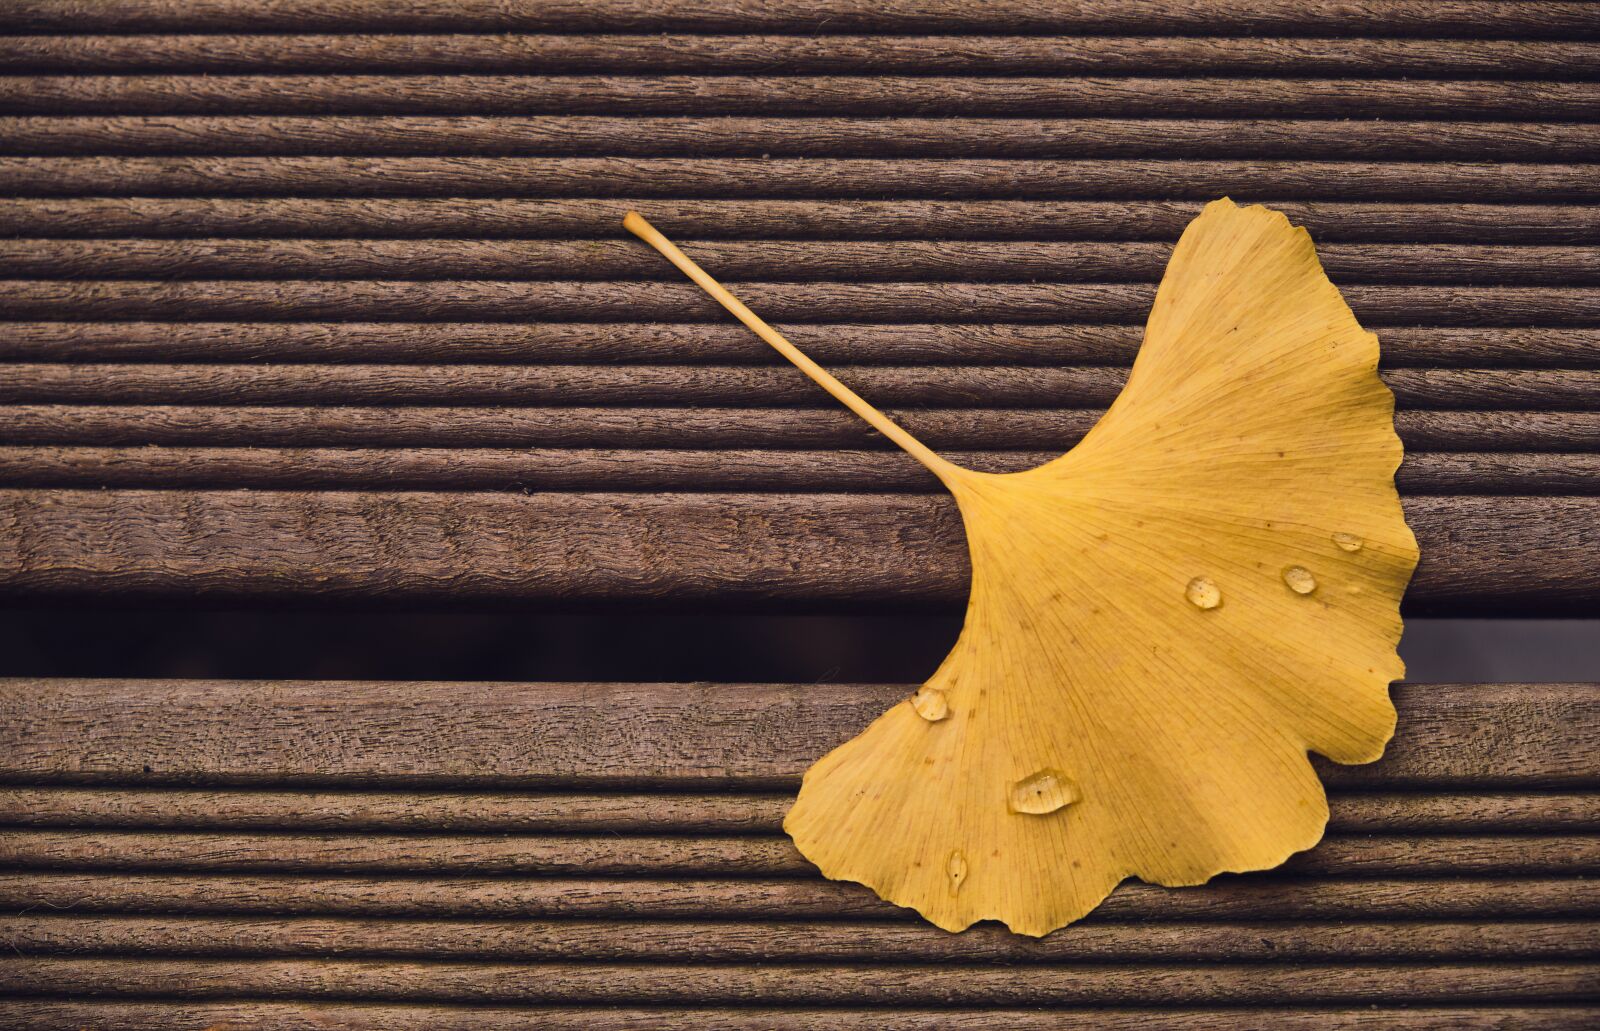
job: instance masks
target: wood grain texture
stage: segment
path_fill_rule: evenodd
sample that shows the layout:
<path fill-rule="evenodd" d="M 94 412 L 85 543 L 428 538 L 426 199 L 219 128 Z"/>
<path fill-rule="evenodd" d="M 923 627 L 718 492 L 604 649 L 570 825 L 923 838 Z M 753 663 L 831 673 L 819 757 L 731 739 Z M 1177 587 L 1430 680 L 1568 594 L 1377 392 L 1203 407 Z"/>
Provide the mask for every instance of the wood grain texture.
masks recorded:
<path fill-rule="evenodd" d="M 810 878 L 816 871 L 787 838 L 504 835 L 495 836 L 180 832 L 34 829 L 10 829 L 0 840 L 0 863 L 15 870 L 113 870 L 218 873 L 504 876 Z M 1290 877 L 1309 875 L 1333 878 L 1515 875 L 1520 876 L 1584 875 L 1600 872 L 1600 835 L 1448 835 L 1435 836 L 1395 835 L 1327 838 L 1311 851 L 1295 854 L 1271 876 Z"/>
<path fill-rule="evenodd" d="M 1514 960 L 1582 959 L 1600 946 L 1600 923 L 1582 919 L 1571 921 L 1506 920 L 1485 924 L 1471 922 L 1361 923 L 1327 926 L 1207 924 L 1203 923 L 1138 926 L 1093 923 L 1039 940 L 1021 938 L 989 925 L 955 936 L 912 924 L 712 922 L 512 921 L 436 921 L 285 917 L 94 916 L 37 913 L 0 919 L 0 932 L 16 952 L 26 955 L 175 954 L 191 956 L 318 957 L 523 961 L 560 960 L 675 962 L 792 962 L 799 961 L 981 963 L 1135 962 L 1376 960 L 1399 961 L 1482 959 Z"/>
<path fill-rule="evenodd" d="M 1413 159 L 1481 158 L 1511 161 L 1583 161 L 1600 152 L 1587 125 L 1544 122 L 1361 122 L 1359 131 L 1347 122 L 1313 120 L 930 118 L 495 116 L 408 115 L 220 116 L 181 115 L 0 117 L 0 152 L 17 155 L 334 155 L 525 156 L 542 154 L 671 156 L 996 157 L 1267 157 Z"/>
<path fill-rule="evenodd" d="M 256 75 L 148 75 L 0 76 L 0 114 L 229 114 L 712 115 L 906 116 L 1199 117 L 1427 118 L 1463 121 L 1482 118 L 1593 121 L 1600 98 L 1600 84 L 1587 82 L 1245 78 L 1108 78 L 783 75 L 779 76 L 429 75 Z"/>
<path fill-rule="evenodd" d="M 0 405 L 0 440 L 9 445 L 311 447 L 694 449 L 887 449 L 889 443 L 847 412 L 827 409 L 625 407 L 279 406 L 93 405 L 77 404 Z M 1600 413 L 1585 411 L 1450 411 L 1398 411 L 1396 428 L 1409 451 L 1567 453 L 1600 452 Z M 1059 451 L 1075 443 L 1102 414 L 1095 409 L 903 409 L 888 413 L 928 445 L 945 450 L 1014 450 Z"/>
<path fill-rule="evenodd" d="M 1183 1031 L 1242 1031 L 1259 1027 L 1260 1012 L 1235 1009 L 1142 1009 L 1104 1006 L 1013 1009 L 990 1006 L 981 1010 L 813 1007 L 759 1010 L 695 1007 L 666 1009 L 615 1006 L 605 1008 L 355 1004 L 327 1002 L 165 1000 L 161 1001 L 30 999 L 14 1000 L 8 1008 L 20 1031 L 55 1031 L 64 1026 L 113 1026 L 138 1031 L 166 1031 L 174 1026 L 215 1027 L 268 1026 L 286 1031 L 324 1031 L 331 1026 L 359 1031 L 386 1031 L 423 1026 L 444 1031 L 501 1031 L 535 1025 L 555 1031 L 943 1031 L 977 1031 L 998 1025 L 1019 1031 L 1141 1031 L 1154 1027 Z M 1402 1026 L 1420 1031 L 1484 1031 L 1514 1027 L 1528 1031 L 1567 1031 L 1594 1016 L 1590 1005 L 1566 1005 L 1392 1006 L 1373 1003 L 1359 1008 L 1323 1007 L 1273 1008 L 1272 1026 L 1297 1031 L 1334 1027 L 1374 1031 Z"/>
<path fill-rule="evenodd" d="M 686 239 L 1146 240 L 1170 245 L 1201 208 L 1196 200 L 869 200 L 605 198 L 163 197 L 135 196 L 94 198 L 0 197 L 0 235 L 60 238 L 144 237 L 149 238 L 240 237 L 402 239 L 467 238 L 622 238 L 621 220 L 628 210 L 641 206 L 664 232 Z M 1353 242 L 1505 244 L 1591 244 L 1600 241 L 1600 206 L 1427 200 L 1411 203 L 1295 200 L 1269 196 L 1269 203 L 1312 231 L 1318 242 Z"/>
<path fill-rule="evenodd" d="M 0 402 L 17 403 L 402 404 L 633 406 L 820 407 L 829 400 L 793 368 L 646 366 L 475 366 L 74 364 L 13 364 L 0 387 Z M 988 404 L 1017 407 L 1106 405 L 1115 397 L 1127 375 L 1126 369 L 1091 366 L 1056 368 L 976 367 L 839 367 L 835 374 L 878 403 L 907 406 Z M 1514 399 L 1534 394 L 1541 408 L 1590 408 L 1600 390 L 1600 372 L 1525 370 L 1475 375 L 1472 371 L 1406 370 L 1387 374 L 1412 390 L 1401 400 L 1419 407 L 1519 407 Z"/>
<path fill-rule="evenodd" d="M 74 598 L 114 591 L 130 598 L 341 599 L 412 603 L 441 600 L 559 604 L 611 601 L 732 605 L 873 605 L 955 608 L 967 597 L 968 559 L 955 505 L 948 497 L 820 494 L 432 493 L 79 490 L 0 489 L 0 585 L 13 597 Z M 1600 501 L 1593 497 L 1454 497 L 1406 498 L 1407 517 L 1422 545 L 1423 559 L 1408 595 L 1414 612 L 1469 611 L 1475 607 L 1515 605 L 1529 611 L 1582 611 L 1600 599 L 1600 571 L 1592 560 Z"/>
<path fill-rule="evenodd" d="M 82 320 L 401 321 L 634 321 L 695 322 L 715 319 L 719 305 L 693 285 L 668 282 L 503 281 L 289 280 L 146 281 L 0 280 L 0 318 L 30 320 L 57 318 L 65 311 Z M 1153 283 L 973 283 L 971 282 L 730 282 L 726 286 L 773 321 L 876 322 L 1144 323 L 1156 291 Z M 1350 285 L 1341 291 L 1359 318 L 1368 325 L 1593 326 L 1600 324 L 1600 287 Z"/>
<path fill-rule="evenodd" d="M 37 155 L 330 155 L 525 156 L 545 154 L 731 157 L 1264 158 L 1583 162 L 1600 157 L 1593 125 L 1547 121 L 1440 122 L 1392 120 L 1083 118 L 753 117 L 345 115 L 275 116 L 140 115 L 136 116 L 0 117 L 0 154 Z"/>
<path fill-rule="evenodd" d="M 1250 0 L 1246 4 L 1206 0 L 1177 7 L 1140 0 L 1044 2 L 1037 0 L 1001 0 L 978 7 L 955 0 L 885 0 L 866 7 L 852 0 L 760 3 L 739 0 L 570 0 L 511 6 L 492 0 L 458 0 L 446 6 L 415 0 L 23 0 L 11 12 L 12 31 L 97 33 L 269 31 L 499 32 L 514 31 L 659 32 L 964 32 L 1054 34 L 1133 32 L 1181 35 L 1244 35 L 1274 33 L 1319 36 L 1506 37 L 1576 39 L 1600 36 L 1583 2 L 1452 0 L 1444 5 L 1423 0 L 1351 0 L 1327 7 L 1309 7 L 1294 0 Z"/>
<path fill-rule="evenodd" d="M 1595 996 L 1591 962 L 1548 960 L 1519 963 L 1488 963 L 1289 965 L 1117 965 L 1031 968 L 1024 979 L 1008 968 L 886 965 L 723 965 L 536 963 L 509 964 L 354 960 L 260 960 L 49 958 L 0 956 L 0 991 L 61 995 L 147 995 L 153 982 L 164 995 L 207 998 L 265 997 L 480 1002 L 561 1002 L 578 998 L 601 1004 L 788 1004 L 819 1003 L 981 1006 L 996 1002 L 1025 1005 L 1114 1003 L 1128 1005 L 1317 1003 L 1381 1001 L 1453 1001 L 1467 994 L 1476 1001 L 1585 1001 Z"/>
<path fill-rule="evenodd" d="M 897 452 L 716 450 L 696 451 L 564 449 L 531 450 L 442 448 L 408 449 L 192 448 L 0 447 L 0 486 L 39 488 L 130 487 L 181 489 L 654 491 L 718 491 L 943 493 L 941 483 L 910 457 Z M 1600 495 L 1600 455 L 1589 453 L 1519 455 L 1447 452 L 1410 454 L 1395 477 L 1399 489 L 1409 495 Z M 949 452 L 942 456 L 959 465 L 991 472 L 1020 471 L 1058 457 L 1052 452 Z"/>
<path fill-rule="evenodd" d="M 1116 199 L 1208 200 L 1226 194 L 1237 200 L 1256 199 L 1491 203 L 1518 202 L 1592 204 L 1600 195 L 1600 164 L 1232 160 L 1059 160 L 899 159 L 339 157 L 0 157 L 0 192 L 17 197 L 132 196 L 466 197 L 788 199 Z"/>
<path fill-rule="evenodd" d="M 619 834 L 730 834 L 777 837 L 792 797 L 768 792 L 690 793 L 455 792 L 214 790 L 146 788 L 43 787 L 11 784 L 0 787 L 0 822 L 12 827 L 149 830 L 364 832 Z M 1600 830 L 1600 797 L 1590 792 L 1372 792 L 1336 790 L 1330 801 L 1330 833 L 1462 832 L 1469 833 L 1579 832 Z"/>
<path fill-rule="evenodd" d="M 1571 40 L 1240 37 L 929 35 L 717 35 L 673 34 L 599 35 L 538 33 L 410 35 L 353 32 L 334 35 L 228 34 L 137 36 L 117 35 L 0 36 L 0 63 L 17 73 L 492 73 L 599 74 L 603 73 L 1012 74 L 1171 74 L 1387 77 L 1592 79 L 1600 75 L 1600 45 Z"/>
<path fill-rule="evenodd" d="M 845 740 L 908 692 L 906 685 L 691 685 L 196 681 L 22 680 L 0 681 L 0 780 L 30 784 L 256 785 L 261 786 L 453 786 L 538 788 L 542 786 L 672 784 L 712 790 L 717 783 L 791 790 L 813 759 Z M 1600 689 L 1595 685 L 1402 685 L 1394 688 L 1402 728 L 1379 764 L 1347 767 L 1318 762 L 1324 781 L 1338 788 L 1472 785 L 1476 788 L 1593 785 L 1600 777 Z M 359 729 L 360 749 L 344 747 L 353 727 Z"/>
<path fill-rule="evenodd" d="M 793 367 L 594 365 L 485 366 L 481 365 L 180 364 L 19 363 L 10 366 L 0 388 L 0 403 L 240 404 L 307 404 L 603 406 L 824 407 L 829 399 Z M 1128 369 L 1108 366 L 835 366 L 831 370 L 839 379 L 875 403 L 892 407 L 1097 408 L 1111 404 L 1127 379 Z M 1416 369 L 1391 369 L 1380 374 L 1403 409 L 1593 411 L 1600 402 L 1600 370 Z"/>
<path fill-rule="evenodd" d="M 289 875 L 23 871 L 0 873 L 0 907 L 34 913 L 58 911 L 160 915 L 397 917 L 435 919 L 761 920 L 779 923 L 808 920 L 917 924 L 911 913 L 888 906 L 861 886 L 818 879 L 727 879 L 374 877 Z M 1301 880 L 1244 875 L 1222 879 L 1199 890 L 1172 890 L 1136 883 L 1124 884 L 1078 927 L 1111 924 L 1338 922 L 1433 920 L 1571 919 L 1600 916 L 1600 889 L 1593 877 Z"/>
<path fill-rule="evenodd" d="M 1409 457 L 1398 478 L 1425 549 L 1412 611 L 1593 612 L 1600 603 L 1600 135 L 1600 25 L 1590 4 L 1471 0 L 1087 2 L 499 0 L 15 0 L 0 44 L 0 473 L 0 589 L 10 600 L 452 604 L 958 605 L 968 578 L 959 517 L 923 477 L 620 235 L 621 213 L 638 206 L 813 352 L 939 448 L 976 463 L 1028 464 L 1071 445 L 1120 385 L 1170 245 L 1205 199 L 1266 200 L 1312 230 L 1329 273 L 1381 335 Z M 899 685 L 520 684 L 12 680 L 0 685 L 0 1022 L 8 1027 L 729 1028 L 1403 1028 L 1584 1027 L 1597 1019 L 1600 934 L 1600 696 L 1595 685 L 1398 685 L 1401 735 L 1373 767 L 1318 766 L 1332 793 L 1329 839 L 1282 870 L 1179 892 L 1128 884 L 1071 932 L 1032 942 L 990 928 L 944 936 L 854 885 L 817 880 L 778 827 L 801 769 L 909 690 Z"/>
<path fill-rule="evenodd" d="M 743 328 L 732 323 L 103 322 L 11 322 L 0 324 L 0 359 L 10 362 L 331 363 L 385 364 L 784 365 L 782 358 Z M 784 324 L 779 328 L 794 342 L 826 365 L 1041 366 L 1131 364 L 1143 335 L 1141 326 L 1110 323 L 1008 324 L 1006 323 Z M 1600 368 L 1600 327 L 1490 327 L 1384 326 L 1381 339 L 1383 367 L 1546 368 Z"/>
<path fill-rule="evenodd" d="M 955 607 L 967 597 L 968 559 L 955 505 L 948 497 L 820 494 L 412 493 L 0 489 L 0 585 L 13 596 L 70 598 L 115 591 L 131 597 L 360 599 L 410 603 L 443 599 L 560 604 L 594 602 Z M 1535 611 L 1581 611 L 1600 600 L 1600 571 L 1592 560 L 1600 501 L 1593 497 L 1454 497 L 1406 498 L 1407 518 L 1422 545 L 1423 559 L 1408 595 L 1414 611 L 1458 611 L 1512 605 Z"/>
<path fill-rule="evenodd" d="M 635 242 L 596 240 L 506 241 L 479 240 L 341 241 L 218 239 L 171 241 L 134 239 L 92 240 L 0 239 L 0 265 L 12 279 L 299 280 L 639 280 L 676 281 L 675 270 Z M 704 268 L 722 280 L 821 281 L 1146 282 L 1159 282 L 1173 250 L 1168 244 L 1135 242 L 759 241 L 679 241 Z M 1600 285 L 1600 246 L 1518 246 L 1326 244 L 1317 251 L 1324 270 L 1337 285 L 1419 283 L 1529 285 Z"/>
<path fill-rule="evenodd" d="M 105 322 L 11 322 L 0 324 L 0 361 L 57 363 L 168 362 L 173 363 L 256 362 L 392 364 L 783 365 L 782 357 L 741 327 L 730 323 Z M 1140 326 L 1108 323 L 1009 324 L 1007 323 L 781 324 L 784 334 L 826 365 L 1043 366 L 1131 364 L 1143 334 Z M 1600 327 L 1489 327 L 1383 326 L 1381 338 L 1383 368 L 1427 367 L 1584 369 L 1600 367 Z"/>

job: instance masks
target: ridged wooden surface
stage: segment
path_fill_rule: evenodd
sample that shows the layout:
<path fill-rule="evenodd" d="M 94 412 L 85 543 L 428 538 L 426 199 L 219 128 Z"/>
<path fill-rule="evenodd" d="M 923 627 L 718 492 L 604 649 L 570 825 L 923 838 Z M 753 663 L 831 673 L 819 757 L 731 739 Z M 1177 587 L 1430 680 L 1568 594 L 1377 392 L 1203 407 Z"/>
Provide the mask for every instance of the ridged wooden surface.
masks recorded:
<path fill-rule="evenodd" d="M 100 489 L 0 489 L 0 556 L 13 597 L 70 600 L 98 597 L 295 601 L 308 597 L 397 603 L 517 601 L 550 605 L 616 600 L 712 605 L 958 607 L 967 594 L 966 546 L 954 504 L 947 496 L 856 492 L 761 493 L 440 491 Z M 1404 503 L 1424 552 L 1409 594 L 1414 612 L 1586 612 L 1600 600 L 1600 567 L 1592 561 L 1600 497 L 1567 495 L 1413 495 Z M 291 475 L 309 478 L 315 470 L 296 466 Z"/>
<path fill-rule="evenodd" d="M 1403 685 L 1396 689 L 1402 735 L 1375 766 L 1322 768 L 1334 795 L 1328 840 L 1279 870 L 1177 891 L 1127 884 L 1085 923 L 1040 941 L 985 927 L 959 936 L 936 931 L 854 886 L 820 881 L 778 829 L 797 777 L 809 762 L 907 690 L 897 685 L 660 685 L 8 680 L 0 686 L 0 901 L 12 954 L 0 960 L 0 985 L 29 998 L 11 1009 L 23 1027 L 64 1019 L 130 1027 L 210 1013 L 293 1026 L 312 1005 L 337 1026 L 509 1026 L 520 1020 L 575 1025 L 580 999 L 596 1026 L 788 1026 L 812 1016 L 820 1026 L 935 1026 L 1008 1005 L 1061 1007 L 1043 1027 L 1126 1020 L 1143 1007 L 1164 1007 L 1148 1021 L 1178 1027 L 1219 1005 L 1211 1026 L 1246 1026 L 1264 1016 L 1349 1023 L 1340 1007 L 1401 1005 L 1447 1005 L 1463 1025 L 1575 1026 L 1594 989 L 1592 957 L 1599 946 L 1600 689 L 1593 685 Z M 400 1008 L 344 1010 L 358 1001 Z"/>
<path fill-rule="evenodd" d="M 518 687 L 492 683 L 371 682 L 18 680 L 0 680 L 4 713 L 0 781 L 21 783 L 282 786 L 538 787 L 542 785 L 683 786 L 700 789 L 723 782 L 790 791 L 811 762 L 910 692 L 902 685 L 543 684 Z M 1408 732 L 1395 740 L 1379 765 L 1319 767 L 1328 783 L 1349 787 L 1582 786 L 1595 776 L 1600 734 L 1600 691 L 1592 685 L 1406 685 L 1395 689 Z M 359 736 L 361 748 L 341 747 L 349 736 Z"/>
<path fill-rule="evenodd" d="M 179 1026 L 268 1026 L 296 1031 L 318 1031 L 330 1027 L 372 1029 L 422 1026 L 450 1031 L 470 1031 L 531 1026 L 576 1031 L 598 1027 L 679 1031 L 725 1031 L 758 1027 L 774 1031 L 833 1031 L 866 1027 L 890 1031 L 937 1028 L 975 1031 L 1000 1026 L 1022 1030 L 1101 1028 L 1123 1031 L 1160 1027 L 1187 1031 L 1256 1028 L 1260 1010 L 1193 1008 L 1184 1010 L 1063 1005 L 1029 1009 L 989 1006 L 975 1011 L 946 1008 L 846 1009 L 806 1006 L 759 1010 L 697 1007 L 643 1008 L 633 1005 L 607 1006 L 599 1017 L 595 1008 L 551 1006 L 509 1008 L 486 1005 L 469 1008 L 432 1005 L 399 1006 L 343 1003 L 125 1002 L 106 1004 L 88 1001 L 69 1003 L 27 1000 L 16 1006 L 19 1028 L 46 1029 L 78 1025 L 157 1029 Z M 1272 1009 L 1273 1026 L 1299 1031 L 1332 1027 L 1377 1030 L 1400 1026 L 1431 1031 L 1512 1026 L 1540 1031 L 1581 1027 L 1593 1012 L 1580 1004 L 1512 1005 L 1488 1003 L 1471 1007 L 1422 1005 L 1310 1006 Z"/>
<path fill-rule="evenodd" d="M 18 0 L 13 6 L 13 24 L 28 32 L 267 31 L 600 31 L 639 30 L 827 32 L 870 31 L 1023 32 L 1041 34 L 1107 33 L 1123 30 L 1162 35 L 1246 35 L 1285 30 L 1309 36 L 1390 36 L 1592 38 L 1600 35 L 1583 3 L 1485 0 L 1357 0 L 1329 5 L 1310 5 L 1292 0 L 1202 1 L 1178 7 L 1141 0 L 1042 2 L 1035 0 L 999 0 L 980 9 L 951 0 L 887 0 L 867 7 L 851 0 L 763 3 L 735 0 L 708 3 L 685 0 L 555 0 L 540 4 L 509 5 L 493 0 L 456 0 L 448 5 L 415 0 Z"/>
<path fill-rule="evenodd" d="M 955 539 L 911 563 L 924 571 L 891 586 L 874 579 L 949 524 L 948 506 L 911 516 L 866 495 L 936 488 L 619 229 L 622 212 L 636 205 L 848 382 L 942 447 L 989 468 L 1019 468 L 1070 447 L 1119 388 L 1171 244 L 1202 201 L 1223 194 L 1280 205 L 1315 233 L 1327 268 L 1365 323 L 1379 330 L 1409 458 L 1399 486 L 1450 508 L 1505 497 L 1491 538 L 1457 549 L 1455 532 L 1428 539 L 1417 608 L 1583 610 L 1591 604 L 1600 391 L 1600 38 L 1589 5 L 1552 3 L 1102 4 L 658 4 L 17 3 L 0 47 L 0 349 L 0 482 L 18 535 L 47 513 L 53 543 L 0 556 L 0 583 L 14 592 L 144 590 L 409 600 L 420 582 L 471 594 L 490 568 L 495 596 L 556 603 L 684 598 L 765 570 L 747 600 L 808 604 L 825 597 L 952 605 L 966 568 Z M 666 490 L 694 511 L 747 511 L 792 535 L 738 541 L 756 552 L 654 549 L 655 577 L 588 577 L 573 554 L 437 556 L 414 540 L 417 523 L 513 544 L 531 519 L 553 528 L 588 496 Z M 822 589 L 791 558 L 827 554 L 833 529 L 811 494 L 858 495 L 878 512 Z M 370 525 L 388 491 L 406 491 L 407 526 L 329 542 L 311 519 L 273 515 L 359 502 Z M 634 556 L 671 531 L 623 498 L 587 539 Z M 195 566 L 194 521 L 243 509 L 259 511 L 223 568 Z M 1467 553 L 1506 555 L 1517 540 L 1539 541 L 1543 583 L 1495 575 Z M 99 489 L 130 526 L 111 528 L 67 491 Z M 485 506 L 518 505 L 516 524 L 483 525 Z"/>
<path fill-rule="evenodd" d="M 1072 445 L 1120 387 L 1171 244 L 1203 202 L 1221 195 L 1275 205 L 1312 231 L 1329 274 L 1380 339 L 1408 458 L 1397 479 L 1424 550 L 1409 611 L 1595 614 L 1600 582 L 1600 6 L 1573 2 L 1384 0 L 1205 2 L 497 0 L 15 0 L 0 6 L 0 592 L 11 601 L 787 606 L 959 606 L 968 570 L 956 511 L 923 473 L 824 397 L 619 229 L 636 206 L 816 357 L 938 449 L 985 468 L 1024 468 Z M 1580 1028 L 1599 1020 L 1600 696 L 1591 685 L 1401 685 L 1401 734 L 1375 767 L 1320 767 L 1333 796 L 1328 840 L 1282 870 L 1180 891 L 1125 885 L 1090 920 L 1044 940 L 936 932 L 855 887 L 817 880 L 778 829 L 800 771 L 910 689 L 903 686 L 29 681 L 0 684 L 0 1026 L 24 1028 L 1143 1029 Z"/>

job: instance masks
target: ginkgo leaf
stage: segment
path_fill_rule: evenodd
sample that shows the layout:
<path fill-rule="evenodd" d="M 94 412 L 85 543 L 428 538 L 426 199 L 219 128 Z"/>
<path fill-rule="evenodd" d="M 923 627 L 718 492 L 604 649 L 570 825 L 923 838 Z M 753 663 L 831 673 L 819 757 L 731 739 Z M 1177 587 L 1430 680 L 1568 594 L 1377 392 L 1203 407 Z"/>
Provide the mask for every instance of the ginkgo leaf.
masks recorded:
<path fill-rule="evenodd" d="M 1393 429 L 1393 396 L 1377 376 L 1378 339 L 1362 329 L 1319 265 L 1309 235 L 1280 213 L 1221 200 L 1208 205 L 1181 236 L 1158 292 L 1127 386 L 1090 434 L 1060 458 L 1021 473 L 985 474 L 946 463 L 805 358 L 634 214 L 627 223 L 825 388 L 928 466 L 956 497 L 968 536 L 973 575 L 966 619 L 956 646 L 922 689 L 811 767 L 784 828 L 828 878 L 857 881 L 951 931 L 989 918 L 1038 936 L 1086 915 L 1127 876 L 1166 886 L 1199 884 L 1221 872 L 1269 869 L 1321 840 L 1329 810 L 1308 750 L 1342 763 L 1371 762 L 1381 754 L 1396 722 L 1387 686 L 1401 675 L 1399 601 L 1419 556 L 1393 484 L 1402 449 Z"/>

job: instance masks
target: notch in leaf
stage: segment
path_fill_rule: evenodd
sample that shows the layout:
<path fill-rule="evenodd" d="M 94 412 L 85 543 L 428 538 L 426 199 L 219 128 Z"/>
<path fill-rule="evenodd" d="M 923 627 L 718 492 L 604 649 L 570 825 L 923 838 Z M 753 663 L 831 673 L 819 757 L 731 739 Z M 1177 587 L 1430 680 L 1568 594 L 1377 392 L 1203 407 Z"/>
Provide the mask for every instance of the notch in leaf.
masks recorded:
<path fill-rule="evenodd" d="M 816 365 L 633 212 L 624 223 L 833 396 L 927 467 L 952 493 L 964 518 L 973 568 L 968 613 L 958 643 L 926 685 L 810 768 L 784 828 L 828 878 L 857 881 L 951 931 L 993 918 L 1024 934 L 1041 935 L 1086 915 L 1127 876 L 1167 886 L 1200 884 L 1218 873 L 1268 869 L 1321 840 L 1329 810 L 1308 750 L 1342 763 L 1371 762 L 1381 754 L 1396 722 L 1387 686 L 1401 675 L 1399 602 L 1419 556 L 1393 483 L 1403 450 L 1393 428 L 1393 396 L 1377 376 L 1378 348 L 1322 271 L 1308 234 L 1277 211 L 1220 200 L 1208 205 L 1181 236 L 1159 289 L 1128 384 L 1089 435 L 1064 455 L 1032 470 L 1000 475 L 950 464 Z"/>

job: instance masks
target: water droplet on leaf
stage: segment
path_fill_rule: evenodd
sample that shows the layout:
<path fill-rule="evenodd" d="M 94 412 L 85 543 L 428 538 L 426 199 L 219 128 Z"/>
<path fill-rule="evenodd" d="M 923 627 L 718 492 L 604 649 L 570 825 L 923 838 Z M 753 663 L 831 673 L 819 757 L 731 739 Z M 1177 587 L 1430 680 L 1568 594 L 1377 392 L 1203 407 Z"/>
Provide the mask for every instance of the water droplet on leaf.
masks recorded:
<path fill-rule="evenodd" d="M 936 722 L 947 718 L 949 714 L 948 701 L 944 691 L 923 685 L 911 698 L 911 704 L 920 717 L 930 722 Z"/>
<path fill-rule="evenodd" d="M 1220 590 L 1213 581 L 1206 577 L 1198 576 L 1190 580 L 1186 588 L 1185 595 L 1189 602 L 1203 610 L 1215 609 L 1221 604 L 1222 598 Z"/>
<path fill-rule="evenodd" d="M 1308 595 L 1317 589 L 1317 583 L 1312 573 L 1301 566 L 1296 565 L 1286 567 L 1281 574 L 1286 585 L 1294 592 L 1301 595 Z"/>
<path fill-rule="evenodd" d="M 952 896 L 958 893 L 967 876 L 968 866 L 965 856 L 959 849 L 951 853 L 947 862 L 947 869 L 950 885 L 950 892 Z"/>
<path fill-rule="evenodd" d="M 1009 793 L 1009 806 L 1012 812 L 1037 815 L 1052 813 L 1076 801 L 1079 797 L 1076 787 L 1066 775 L 1058 770 L 1047 768 L 1013 784 Z"/>
<path fill-rule="evenodd" d="M 1364 545 L 1364 540 L 1357 535 L 1341 532 L 1332 533 L 1332 540 L 1341 550 L 1352 553 L 1361 550 Z"/>

